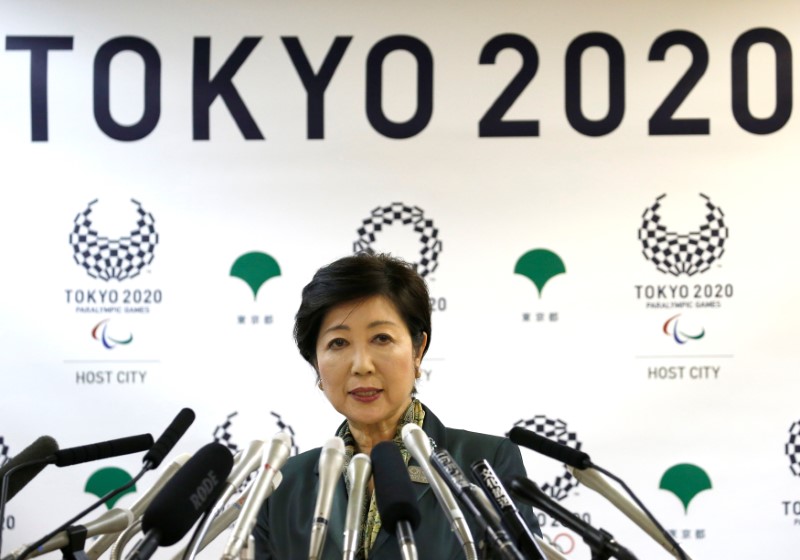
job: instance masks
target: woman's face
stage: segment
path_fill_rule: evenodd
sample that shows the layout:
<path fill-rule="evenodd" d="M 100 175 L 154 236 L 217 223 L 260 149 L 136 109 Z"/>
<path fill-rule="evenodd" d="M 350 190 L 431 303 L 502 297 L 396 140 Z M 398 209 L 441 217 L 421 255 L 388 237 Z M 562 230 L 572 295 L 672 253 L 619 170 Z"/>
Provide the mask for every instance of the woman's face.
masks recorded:
<path fill-rule="evenodd" d="M 414 351 L 408 327 L 392 302 L 383 296 L 373 296 L 365 299 L 340 304 L 330 309 L 322 321 L 316 345 L 317 368 L 324 393 L 335 409 L 347 418 L 352 428 L 393 430 L 410 403 L 412 390 L 426 340 L 418 351 Z"/>

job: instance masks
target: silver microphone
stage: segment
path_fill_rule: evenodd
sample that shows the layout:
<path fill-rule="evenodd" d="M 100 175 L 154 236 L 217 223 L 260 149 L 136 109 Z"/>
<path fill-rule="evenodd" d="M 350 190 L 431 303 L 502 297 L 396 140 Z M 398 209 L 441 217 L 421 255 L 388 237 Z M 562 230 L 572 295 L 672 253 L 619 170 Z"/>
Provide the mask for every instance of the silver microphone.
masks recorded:
<path fill-rule="evenodd" d="M 259 468 L 265 444 L 264 440 L 254 440 L 235 458 L 235 465 L 233 470 L 226 480 L 221 493 L 214 505 L 193 535 L 184 557 L 188 560 L 193 560 L 200 551 L 200 543 L 214 520 L 230 498 L 252 472 Z"/>
<path fill-rule="evenodd" d="M 319 462 L 319 484 L 310 537 L 309 560 L 316 560 L 320 558 L 327 533 L 328 523 L 336 484 L 340 476 L 344 460 L 344 441 L 337 436 L 328 440 L 321 450 Z"/>
<path fill-rule="evenodd" d="M 135 502 L 130 509 L 135 519 L 140 518 L 147 507 L 153 499 L 161 490 L 172 477 L 188 460 L 192 455 L 188 453 L 183 453 L 173 458 L 171 463 L 167 466 L 154 484 L 142 495 Z M 117 538 L 118 532 L 104 535 L 93 542 L 85 551 L 88 560 L 97 560 L 107 549 L 113 545 Z"/>
<path fill-rule="evenodd" d="M 360 452 L 352 458 L 348 466 L 348 476 L 351 484 L 345 520 L 343 555 L 343 560 L 354 560 L 358 547 L 359 536 L 364 507 L 367 484 L 371 475 L 371 461 L 368 455 Z"/>
<path fill-rule="evenodd" d="M 465 553 L 467 560 L 477 560 L 478 556 L 473 538 L 464 516 L 455 498 L 449 488 L 438 473 L 432 468 L 430 458 L 432 450 L 428 436 L 420 427 L 415 424 L 410 423 L 403 426 L 401 432 L 403 441 L 407 449 L 421 467 L 440 505 L 444 511 Z"/>
<path fill-rule="evenodd" d="M 94 520 L 83 525 L 86 530 L 86 538 L 102 534 L 117 533 L 127 528 L 134 521 L 134 515 L 130 510 L 118 508 L 114 508 L 101 515 Z M 59 532 L 40 546 L 32 551 L 26 558 L 32 558 L 67 546 L 70 542 L 70 538 L 66 530 Z M 24 545 L 3 560 L 15 559 L 19 557 L 26 549 L 28 545 Z"/>
<path fill-rule="evenodd" d="M 567 465 L 568 470 L 581 483 L 603 496 L 643 530 L 669 553 L 679 560 L 681 557 L 677 550 L 671 545 L 651 520 L 638 508 L 616 490 L 593 468 L 578 469 Z M 691 559 L 686 555 L 687 560 Z"/>
<path fill-rule="evenodd" d="M 291 437 L 284 432 L 280 432 L 273 437 L 269 446 L 264 452 L 262 458 L 263 466 L 252 485 L 252 489 L 245 502 L 236 524 L 222 554 L 222 559 L 229 560 L 235 558 L 246 544 L 251 533 L 256 523 L 258 513 L 263 503 L 269 496 L 274 488 L 273 481 L 278 471 L 282 468 L 289 456 L 291 449 Z"/>

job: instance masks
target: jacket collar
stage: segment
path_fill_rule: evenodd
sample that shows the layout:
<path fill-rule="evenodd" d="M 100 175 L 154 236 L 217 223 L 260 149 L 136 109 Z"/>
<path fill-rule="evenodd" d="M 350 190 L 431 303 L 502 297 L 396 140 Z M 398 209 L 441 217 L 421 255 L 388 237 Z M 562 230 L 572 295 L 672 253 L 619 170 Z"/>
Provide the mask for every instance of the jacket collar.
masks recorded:
<path fill-rule="evenodd" d="M 326 541 L 334 545 L 339 559 L 343 554 L 343 547 L 344 525 L 348 499 L 344 477 L 339 478 L 335 491 L 332 508 L 329 520 Z M 445 427 L 437 417 L 423 404 L 425 415 L 423 423 L 423 430 L 433 441 L 436 447 L 447 449 L 446 431 Z M 390 533 L 381 529 L 369 555 L 371 557 L 378 557 L 381 547 L 385 545 Z M 429 483 L 411 482 L 418 503 L 431 491 Z M 319 465 L 317 461 L 314 470 L 317 480 L 314 491 L 315 496 L 318 491 Z M 412 456 L 409 461 L 409 467 L 419 465 Z"/>

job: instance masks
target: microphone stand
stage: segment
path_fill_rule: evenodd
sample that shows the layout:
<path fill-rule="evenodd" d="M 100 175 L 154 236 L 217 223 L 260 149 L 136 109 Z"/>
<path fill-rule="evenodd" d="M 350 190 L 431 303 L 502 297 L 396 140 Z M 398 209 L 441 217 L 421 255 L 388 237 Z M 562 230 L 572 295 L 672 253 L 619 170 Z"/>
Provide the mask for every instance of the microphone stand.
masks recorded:
<path fill-rule="evenodd" d="M 84 550 L 87 533 L 86 527 L 82 526 L 71 526 L 66 528 L 67 535 L 69 540 L 67 545 L 60 549 L 63 555 L 63 560 L 89 560 Z"/>
<path fill-rule="evenodd" d="M 584 542 L 590 547 L 592 560 L 607 560 L 612 557 L 621 560 L 637 560 L 633 554 L 614 540 L 614 536 L 602 529 L 597 529 L 576 516 L 559 504 L 547 497 L 534 482 L 524 477 L 515 477 L 511 480 L 510 487 L 512 493 L 530 505 L 546 512 L 556 519 L 566 527 L 581 536 Z"/>

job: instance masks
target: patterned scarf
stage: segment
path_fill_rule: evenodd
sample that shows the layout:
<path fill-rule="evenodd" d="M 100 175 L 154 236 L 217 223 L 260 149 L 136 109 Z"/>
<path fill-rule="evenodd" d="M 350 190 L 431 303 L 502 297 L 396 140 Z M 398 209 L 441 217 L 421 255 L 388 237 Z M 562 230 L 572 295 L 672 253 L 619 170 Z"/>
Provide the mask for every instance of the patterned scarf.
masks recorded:
<path fill-rule="evenodd" d="M 377 507 L 374 490 L 371 495 L 367 497 L 369 501 L 366 515 L 362 521 L 359 549 L 356 555 L 357 560 L 365 560 L 376 540 L 381 528 L 381 522 Z M 419 400 L 414 398 L 398 424 L 393 440 L 398 446 L 406 466 L 409 464 L 410 455 L 403 442 L 401 434 L 402 427 L 406 424 L 413 423 L 421 427 L 424 420 L 425 412 Z M 345 460 L 343 468 L 348 495 L 350 494 L 351 482 L 347 474 L 347 469 L 350 461 L 356 452 L 356 443 L 346 420 L 338 429 L 336 435 L 344 440 L 345 446 Z M 411 475 L 413 480 L 421 482 L 418 471 L 419 469 L 414 468 L 415 472 Z"/>

